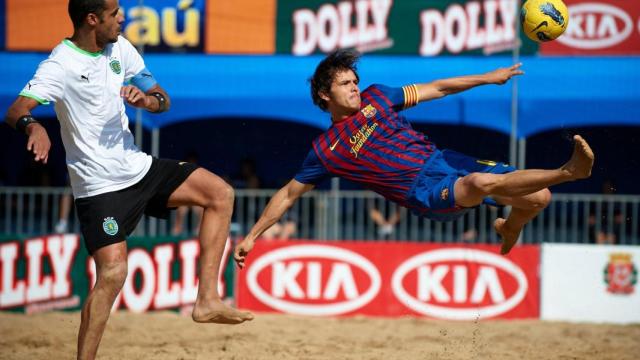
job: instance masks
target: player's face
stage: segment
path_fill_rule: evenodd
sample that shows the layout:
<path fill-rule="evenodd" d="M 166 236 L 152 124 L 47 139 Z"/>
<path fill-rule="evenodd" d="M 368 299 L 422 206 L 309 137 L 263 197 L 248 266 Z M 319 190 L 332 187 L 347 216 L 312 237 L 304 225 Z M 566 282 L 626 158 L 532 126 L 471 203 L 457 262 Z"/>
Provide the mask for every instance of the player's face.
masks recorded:
<path fill-rule="evenodd" d="M 330 109 L 334 109 L 341 112 L 351 113 L 359 111 L 361 102 L 360 91 L 358 85 L 358 79 L 352 70 L 344 70 L 336 73 L 333 80 L 330 91 L 327 101 Z"/>
<path fill-rule="evenodd" d="M 118 0 L 105 0 L 105 8 L 100 17 L 100 22 L 96 28 L 96 35 L 99 42 L 106 43 L 112 43 L 116 42 L 121 32 L 121 26 L 124 21 L 124 17 L 119 5 Z"/>

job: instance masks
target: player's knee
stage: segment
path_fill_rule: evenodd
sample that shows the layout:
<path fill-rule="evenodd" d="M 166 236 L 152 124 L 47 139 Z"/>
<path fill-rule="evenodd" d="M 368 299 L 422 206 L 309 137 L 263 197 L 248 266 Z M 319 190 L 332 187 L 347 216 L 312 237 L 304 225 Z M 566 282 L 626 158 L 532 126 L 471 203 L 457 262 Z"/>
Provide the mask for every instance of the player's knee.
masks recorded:
<path fill-rule="evenodd" d="M 532 206 L 537 209 L 543 209 L 547 207 L 551 201 L 552 196 L 550 191 L 546 188 L 544 189 L 539 191 L 534 194 L 534 197 L 532 202 Z"/>
<path fill-rule="evenodd" d="M 127 262 L 116 262 L 114 263 L 106 264 L 102 266 L 98 274 L 97 282 L 102 286 L 113 291 L 118 292 L 123 287 L 127 277 Z"/>
<path fill-rule="evenodd" d="M 234 189 L 226 183 L 224 183 L 209 192 L 208 196 L 207 207 L 217 209 L 226 209 L 233 208 L 234 199 L 235 195 Z"/>

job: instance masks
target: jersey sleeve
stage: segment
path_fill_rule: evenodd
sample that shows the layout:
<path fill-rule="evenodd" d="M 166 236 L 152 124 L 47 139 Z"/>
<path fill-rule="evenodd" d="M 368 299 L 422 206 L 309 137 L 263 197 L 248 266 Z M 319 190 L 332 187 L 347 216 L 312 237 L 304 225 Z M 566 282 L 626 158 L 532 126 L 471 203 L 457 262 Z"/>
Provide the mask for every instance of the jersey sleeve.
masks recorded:
<path fill-rule="evenodd" d="M 19 94 L 21 96 L 32 98 L 44 105 L 61 100 L 64 94 L 64 88 L 65 70 L 61 63 L 54 59 L 50 58 L 40 63 L 33 78 L 28 82 Z"/>
<path fill-rule="evenodd" d="M 122 59 L 123 67 L 125 71 L 124 78 L 125 82 L 129 81 L 135 76 L 142 72 L 145 68 L 144 61 L 142 57 L 135 48 L 128 40 L 121 36 L 120 35 L 118 42 L 120 44 L 120 48 Z"/>
<path fill-rule="evenodd" d="M 301 168 L 295 176 L 294 179 L 299 182 L 305 184 L 311 184 L 316 185 L 327 178 L 331 176 L 330 174 L 321 162 L 317 155 L 313 149 L 311 149 L 303 163 Z"/>
<path fill-rule="evenodd" d="M 396 87 L 390 87 L 385 85 L 375 84 L 374 86 L 392 103 L 392 107 L 397 111 L 408 108 L 414 106 L 418 103 L 418 95 L 417 86 L 414 84 L 409 85 L 398 88 Z"/>

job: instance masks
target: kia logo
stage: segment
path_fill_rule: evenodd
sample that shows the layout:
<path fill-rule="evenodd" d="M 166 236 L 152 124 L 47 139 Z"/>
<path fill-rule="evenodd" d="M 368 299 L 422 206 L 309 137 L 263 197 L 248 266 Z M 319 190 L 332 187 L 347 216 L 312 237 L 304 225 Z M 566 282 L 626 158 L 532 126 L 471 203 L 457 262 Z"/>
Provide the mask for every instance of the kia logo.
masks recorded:
<path fill-rule="evenodd" d="M 599 3 L 582 3 L 577 5 L 569 6 L 570 20 L 567 30 L 564 35 L 558 38 L 557 41 L 569 46 L 582 49 L 597 49 L 609 47 L 617 44 L 625 40 L 633 30 L 633 22 L 630 16 L 623 10 L 617 7 L 611 5 Z"/>
<path fill-rule="evenodd" d="M 368 304 L 379 292 L 381 285 L 381 277 L 376 267 L 363 256 L 348 250 L 326 245 L 301 245 L 286 247 L 271 251 L 258 258 L 249 268 L 247 274 L 247 285 L 252 294 L 265 304 L 277 310 L 290 314 L 329 316 L 351 312 Z M 271 270 L 270 293 L 258 281 L 259 274 L 267 269 Z M 369 287 L 362 292 L 363 281 L 356 281 L 353 271 L 354 267 L 365 273 L 369 280 Z M 298 277 L 304 270 L 306 283 L 301 285 L 298 281 Z M 339 293 L 343 293 L 345 299 L 336 302 Z"/>
<path fill-rule="evenodd" d="M 493 317 L 504 313 L 516 307 L 523 300 L 528 288 L 528 282 L 522 270 L 507 258 L 481 250 L 455 248 L 430 251 L 416 255 L 401 264 L 392 276 L 392 289 L 395 296 L 405 305 L 416 312 L 436 318 L 456 320 L 471 320 L 481 317 Z M 498 273 L 499 269 L 515 280 L 517 290 L 510 296 L 506 297 Z M 405 287 L 405 276 L 415 273 L 416 284 L 416 294 L 410 294 Z M 468 263 L 477 268 L 477 276 L 473 279 L 468 275 L 469 269 Z M 491 300 L 490 304 L 480 305 L 487 296 Z"/>

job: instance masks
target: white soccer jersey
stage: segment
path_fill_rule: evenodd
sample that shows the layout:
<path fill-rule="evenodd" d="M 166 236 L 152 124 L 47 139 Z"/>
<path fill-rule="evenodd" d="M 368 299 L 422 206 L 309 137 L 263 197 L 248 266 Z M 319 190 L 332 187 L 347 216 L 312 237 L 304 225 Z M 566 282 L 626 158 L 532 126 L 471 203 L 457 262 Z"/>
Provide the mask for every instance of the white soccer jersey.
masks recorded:
<path fill-rule="evenodd" d="M 81 49 L 67 39 L 54 48 L 49 58 L 40 64 L 33 78 L 19 95 L 34 98 L 42 104 L 55 103 L 55 111 L 61 126 L 61 135 L 66 153 L 66 161 L 75 198 L 88 197 L 129 187 L 142 179 L 151 166 L 152 158 L 135 147 L 133 136 L 129 129 L 129 122 L 120 92 L 124 82 L 130 79 L 145 68 L 143 59 L 129 41 L 120 36 L 117 42 L 106 46 L 102 52 L 91 53 Z"/>

